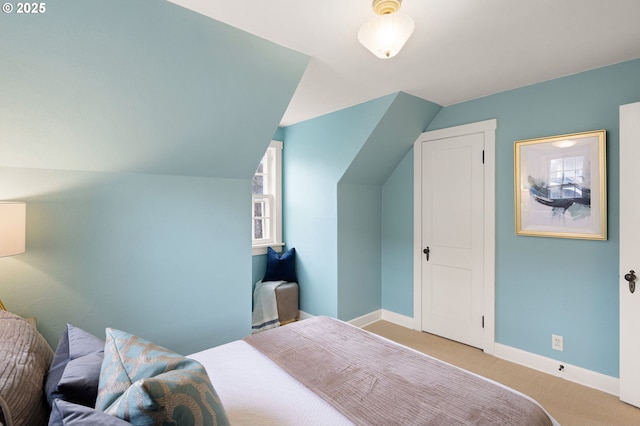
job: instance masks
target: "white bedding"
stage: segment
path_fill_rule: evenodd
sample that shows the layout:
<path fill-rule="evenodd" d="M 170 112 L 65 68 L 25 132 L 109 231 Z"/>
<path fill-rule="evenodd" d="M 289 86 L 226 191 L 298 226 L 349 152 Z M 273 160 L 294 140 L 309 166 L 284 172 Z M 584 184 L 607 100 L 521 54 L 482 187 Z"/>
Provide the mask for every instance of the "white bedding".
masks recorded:
<path fill-rule="evenodd" d="M 308 425 L 313 426 L 340 425 L 355 425 L 352 422 L 322 398 L 292 377 L 266 356 L 244 341 L 238 340 L 187 356 L 199 361 L 205 368 L 226 410 L 231 425 L 291 426 Z M 531 397 L 486 378 L 483 378 L 536 403 Z M 549 416 L 554 426 L 561 426 L 554 418 Z M 392 343 L 401 346 L 395 342 L 382 338 Z"/>
<path fill-rule="evenodd" d="M 215 389 L 221 399 L 232 425 L 292 426 L 307 425 L 313 426 L 340 425 L 352 425 L 354 424 L 323 399 L 286 373 L 272 361 L 244 341 L 239 340 L 187 356 L 198 361 L 205 367 Z"/>

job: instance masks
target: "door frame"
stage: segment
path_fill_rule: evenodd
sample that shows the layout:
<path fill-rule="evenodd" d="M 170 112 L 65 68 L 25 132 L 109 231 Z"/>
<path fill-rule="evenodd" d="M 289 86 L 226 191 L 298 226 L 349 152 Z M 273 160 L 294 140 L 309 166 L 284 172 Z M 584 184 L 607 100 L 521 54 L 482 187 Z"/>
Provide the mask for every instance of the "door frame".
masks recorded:
<path fill-rule="evenodd" d="M 414 285 L 414 308 L 413 319 L 414 329 L 422 331 L 422 254 L 422 176 L 422 143 L 454 137 L 480 133 L 484 133 L 484 205 L 483 290 L 484 328 L 482 349 L 485 353 L 494 354 L 495 342 L 495 144 L 495 135 L 497 127 L 497 119 L 483 121 L 432 131 L 423 132 L 414 143 L 414 269 L 413 273 Z"/>

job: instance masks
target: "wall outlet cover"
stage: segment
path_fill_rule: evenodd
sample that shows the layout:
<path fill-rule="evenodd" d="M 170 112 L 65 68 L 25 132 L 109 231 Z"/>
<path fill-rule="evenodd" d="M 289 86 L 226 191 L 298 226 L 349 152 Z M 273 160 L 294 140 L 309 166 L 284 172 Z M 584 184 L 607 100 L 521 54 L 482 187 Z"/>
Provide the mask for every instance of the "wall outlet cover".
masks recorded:
<path fill-rule="evenodd" d="M 552 334 L 552 349 L 560 351 L 563 351 L 563 336 Z"/>

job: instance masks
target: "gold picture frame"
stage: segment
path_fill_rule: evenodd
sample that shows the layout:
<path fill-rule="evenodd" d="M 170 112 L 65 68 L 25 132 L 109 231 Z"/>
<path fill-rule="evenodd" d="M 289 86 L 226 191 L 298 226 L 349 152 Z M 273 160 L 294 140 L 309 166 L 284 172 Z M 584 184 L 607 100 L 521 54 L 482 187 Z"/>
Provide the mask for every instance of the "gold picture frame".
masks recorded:
<path fill-rule="evenodd" d="M 515 221 L 516 235 L 597 240 L 607 240 L 606 150 L 606 130 L 598 130 L 534 139 L 515 141 L 514 150 L 515 204 Z"/>

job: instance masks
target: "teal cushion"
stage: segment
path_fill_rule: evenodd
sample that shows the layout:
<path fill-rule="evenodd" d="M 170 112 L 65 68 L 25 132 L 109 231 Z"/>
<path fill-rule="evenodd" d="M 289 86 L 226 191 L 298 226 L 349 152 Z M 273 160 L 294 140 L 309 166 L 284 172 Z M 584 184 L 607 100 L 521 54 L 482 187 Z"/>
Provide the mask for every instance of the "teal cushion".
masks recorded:
<path fill-rule="evenodd" d="M 137 425 L 225 425 L 229 423 L 221 402 L 203 366 L 195 360 L 184 357 L 136 336 L 115 329 L 107 328 L 106 332 L 105 353 L 100 376 L 96 408 L 110 414 Z"/>

